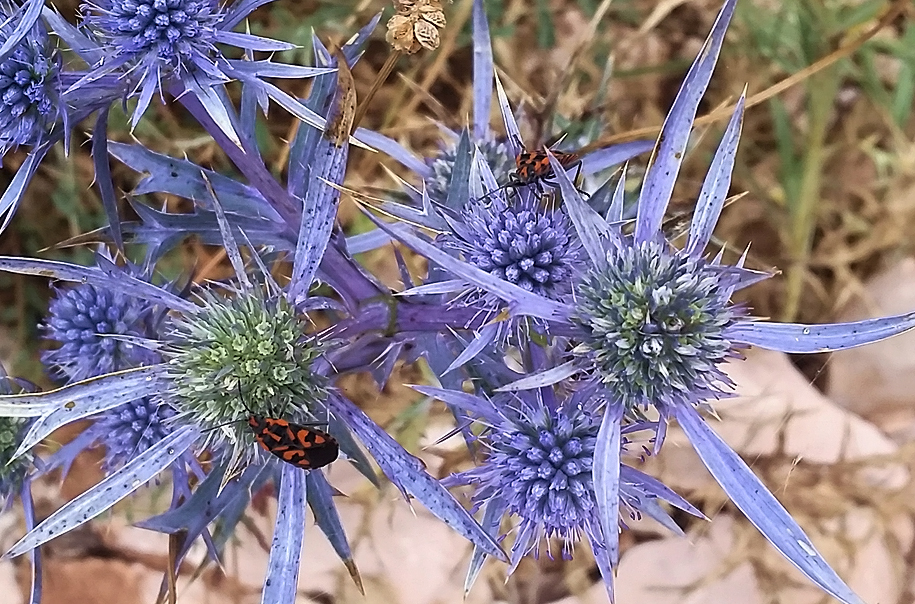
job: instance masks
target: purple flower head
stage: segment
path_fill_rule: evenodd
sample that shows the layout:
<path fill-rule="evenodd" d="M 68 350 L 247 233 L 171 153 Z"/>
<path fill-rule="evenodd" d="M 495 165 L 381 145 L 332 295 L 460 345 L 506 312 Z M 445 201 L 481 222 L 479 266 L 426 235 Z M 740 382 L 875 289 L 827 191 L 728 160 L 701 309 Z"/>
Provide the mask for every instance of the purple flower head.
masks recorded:
<path fill-rule="evenodd" d="M 45 29 L 41 24 L 36 23 L 19 41 L 11 53 L 0 61 L 0 156 L 20 145 L 37 145 L 44 141 L 61 117 L 64 107 L 58 100 L 61 91 L 60 76 L 60 58 L 57 48 L 53 46 Z M 0 4 L 0 43 L 7 43 L 20 22 L 17 18 L 19 8 L 4 2 Z"/>
<path fill-rule="evenodd" d="M 582 326 L 581 344 L 575 351 L 590 355 L 596 377 L 628 411 L 660 404 L 671 405 L 724 394 L 720 386 L 730 383 L 720 368 L 722 362 L 735 356 L 734 345 L 727 337 L 727 329 L 743 316 L 741 309 L 730 304 L 728 283 L 712 263 L 703 258 L 670 249 L 667 243 L 650 241 L 623 247 L 607 256 L 607 263 L 589 270 L 577 287 L 576 321 Z"/>
<path fill-rule="evenodd" d="M 324 121 L 320 116 L 262 78 L 306 78 L 330 71 L 302 66 L 276 64 L 269 60 L 255 61 L 252 54 L 257 51 L 272 52 L 294 49 L 295 45 L 232 30 L 253 10 L 271 1 L 253 2 L 241 1 L 222 6 L 218 0 L 91 0 L 82 4 L 84 31 L 76 30 L 58 18 L 56 29 L 92 65 L 91 70 L 68 88 L 67 93 L 82 89 L 91 89 L 97 82 L 113 77 L 120 80 L 125 93 L 138 99 L 131 121 L 134 128 L 158 90 L 164 101 L 166 92 L 177 98 L 200 119 L 213 122 L 231 142 L 240 146 L 247 133 L 237 132 L 238 120 L 237 112 L 220 87 L 230 81 L 241 80 L 257 89 L 258 102 L 265 111 L 269 97 L 273 98 L 298 117 L 316 127 L 323 127 Z M 245 59 L 230 59 L 222 54 L 219 45 L 235 46 L 245 53 Z"/>
<path fill-rule="evenodd" d="M 522 520 L 517 534 L 527 537 L 527 542 L 514 547 L 527 553 L 544 539 L 559 538 L 563 543 L 563 558 L 570 558 L 573 544 L 579 541 L 584 531 L 591 532 L 596 526 L 594 510 L 596 505 L 592 481 L 592 467 L 600 417 L 581 409 L 563 407 L 552 409 L 544 405 L 506 411 L 504 420 L 493 426 L 485 441 L 488 448 L 487 458 L 480 466 L 465 473 L 464 478 L 476 487 L 473 499 L 477 508 L 497 494 L 502 500 L 508 513 L 518 516 Z"/>
<path fill-rule="evenodd" d="M 469 485 L 473 487 L 472 499 L 475 511 L 483 508 L 486 528 L 497 531 L 505 514 L 517 518 L 518 524 L 510 530 L 516 536 L 510 553 L 511 573 L 526 554 L 539 555 L 540 546 L 555 538 L 562 541 L 562 558 L 571 559 L 575 544 L 585 539 L 589 543 L 610 590 L 613 555 L 605 545 L 601 517 L 606 514 L 618 516 L 621 508 L 628 508 L 629 516 L 636 519 L 646 514 L 678 534 L 683 533 L 658 502 L 662 501 L 702 518 L 701 512 L 659 482 L 630 466 L 620 463 L 617 471 L 622 480 L 618 498 L 613 502 L 601 501 L 595 489 L 595 467 L 601 424 L 601 398 L 593 387 L 581 389 L 561 398 L 551 389 L 529 390 L 510 395 L 499 395 L 491 400 L 458 391 L 416 386 L 420 392 L 464 409 L 489 428 L 479 440 L 486 454 L 483 462 L 473 469 L 448 477 L 444 482 L 450 486 Z M 618 454 L 627 453 L 631 435 L 652 430 L 651 422 L 635 421 L 626 426 L 617 445 Z M 475 553 L 468 579 L 468 589 L 483 559 Z M 610 502 L 612 509 L 602 509 Z"/>
<path fill-rule="evenodd" d="M 104 468 L 107 473 L 124 464 L 139 453 L 148 449 L 171 433 L 173 426 L 167 420 L 175 415 L 174 409 L 169 405 L 160 403 L 153 397 L 145 397 L 107 411 L 97 418 L 94 429 L 103 435 L 102 442 L 105 448 Z"/>
<path fill-rule="evenodd" d="M 82 283 L 74 286 L 55 287 L 47 318 L 43 326 L 45 338 L 59 343 L 61 347 L 41 353 L 42 362 L 54 376 L 67 381 L 77 381 L 150 362 L 154 355 L 148 350 L 116 336 L 146 336 L 144 323 L 153 307 L 141 299 L 88 283 Z"/>
<path fill-rule="evenodd" d="M 192 69 L 200 62 L 213 62 L 216 52 L 217 30 L 226 15 L 217 0 L 98 0 L 82 4 L 84 22 L 113 54 L 113 60 L 124 57 L 144 70 L 152 69 L 158 76 L 166 77 Z"/>
<path fill-rule="evenodd" d="M 527 290 L 551 299 L 558 299 L 571 293 L 572 279 L 576 266 L 581 259 L 581 247 L 568 216 L 562 208 L 542 206 L 539 200 L 523 199 L 519 196 L 510 196 L 508 202 L 502 195 L 492 195 L 489 200 L 482 199 L 469 202 L 460 214 L 460 227 L 455 221 L 453 231 L 442 236 L 441 241 L 446 246 L 460 251 L 469 263 L 484 271 Z"/>

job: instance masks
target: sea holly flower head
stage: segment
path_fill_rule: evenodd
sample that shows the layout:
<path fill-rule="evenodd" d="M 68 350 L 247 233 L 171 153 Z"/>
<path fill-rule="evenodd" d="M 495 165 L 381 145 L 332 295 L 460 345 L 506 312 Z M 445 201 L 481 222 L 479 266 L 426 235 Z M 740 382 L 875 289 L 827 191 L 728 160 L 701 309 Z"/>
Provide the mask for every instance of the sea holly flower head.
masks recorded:
<path fill-rule="evenodd" d="M 505 419 L 493 427 L 485 440 L 488 450 L 485 463 L 465 474 L 466 480 L 477 487 L 473 499 L 477 507 L 497 493 L 504 501 L 508 512 L 521 518 L 522 524 L 518 534 L 528 536 L 530 542 L 519 549 L 530 549 L 544 539 L 559 538 L 563 543 L 563 557 L 570 558 L 573 543 L 579 541 L 582 531 L 591 529 L 594 518 L 595 501 L 591 473 L 600 418 L 582 409 L 539 407 L 511 412 L 507 410 Z"/>
<path fill-rule="evenodd" d="M 149 396 L 109 410 L 96 419 L 93 429 L 103 436 L 101 441 L 105 449 L 104 471 L 109 472 L 123 465 L 139 453 L 148 449 L 171 433 L 173 426 L 169 420 L 177 414 L 170 405 L 161 403 L 156 397 Z"/>
<path fill-rule="evenodd" d="M 670 404 L 722 395 L 722 385 L 730 383 L 720 367 L 724 361 L 735 356 L 734 345 L 726 336 L 726 330 L 742 317 L 742 309 L 729 303 L 728 280 L 706 259 L 671 249 L 666 242 L 646 241 L 609 252 L 605 262 L 588 270 L 576 287 L 577 302 L 574 319 L 584 329 L 577 352 L 591 355 L 596 376 L 629 413 L 659 403 Z"/>
<path fill-rule="evenodd" d="M 431 172 L 424 180 L 426 190 L 430 198 L 441 202 L 446 198 L 453 174 L 457 150 L 456 143 L 442 147 L 438 154 L 427 160 Z M 507 183 L 515 167 L 515 159 L 509 147 L 503 139 L 493 138 L 476 142 L 476 148 L 490 168 L 497 182 L 501 184 Z"/>
<path fill-rule="evenodd" d="M 264 593 L 294 588 L 301 546 L 306 496 L 322 529 L 358 580 L 346 539 L 321 469 L 308 469 L 259 454 L 245 420 L 255 413 L 296 422 L 311 420 L 326 422 L 341 451 L 362 471 L 376 480 L 367 458 L 352 436 L 358 437 L 394 484 L 406 495 L 411 494 L 442 520 L 494 557 L 507 558 L 498 544 L 422 465 L 379 426 L 329 384 L 334 365 L 322 357 L 327 352 L 308 335 L 310 325 L 304 312 L 288 302 L 288 294 L 263 272 L 263 288 L 246 275 L 236 242 L 227 236 L 227 250 L 238 280 L 237 288 L 204 289 L 198 293 L 199 305 L 136 277 L 48 261 L 2 258 L 0 269 L 30 273 L 37 271 L 74 282 L 90 278 L 122 293 L 143 297 L 169 309 L 172 323 L 164 325 L 160 336 L 146 343 L 161 354 L 161 362 L 76 383 L 52 392 L 0 397 L 0 416 L 28 414 L 38 418 L 19 443 L 14 455 L 22 455 L 57 428 L 80 419 L 119 409 L 108 421 L 126 423 L 134 436 L 144 427 L 159 428 L 158 441 L 131 455 L 98 485 L 74 499 L 21 538 L 6 555 L 21 555 L 107 510 L 168 468 L 173 472 L 174 506 L 202 504 L 190 493 L 189 472 L 204 476 L 193 453 L 212 444 L 214 472 L 204 480 L 210 490 L 201 495 L 206 505 L 225 488 L 229 494 L 214 514 L 246 504 L 251 488 L 263 471 L 280 482 L 280 509 L 301 511 L 278 515 Z M 145 527 L 168 532 L 187 531 L 186 547 L 199 535 L 207 539 L 206 527 L 211 516 L 188 526 L 188 516 L 177 508 L 145 523 Z M 309 283 L 302 285 L 301 305 L 323 307 L 323 300 L 308 298 Z M 154 419 L 151 406 L 171 405 L 176 415 L 157 407 Z M 219 223 L 228 230 L 224 213 L 217 212 Z M 264 596 L 270 601 L 288 601 L 285 597 Z M 215 556 L 219 552 L 211 540 L 206 542 Z M 188 552 L 183 545 L 179 559 Z"/>
<path fill-rule="evenodd" d="M 562 208 L 544 206 L 540 200 L 513 195 L 507 196 L 497 194 L 485 199 L 471 200 L 460 213 L 460 222 L 452 221 L 453 231 L 440 237 L 443 245 L 458 250 L 470 264 L 486 272 L 529 291 L 554 299 L 570 294 L 576 265 L 580 259 L 581 247 L 568 216 Z"/>
<path fill-rule="evenodd" d="M 75 31 L 58 19 L 58 28 L 71 45 L 79 47 L 83 56 L 92 66 L 89 72 L 68 88 L 67 93 L 82 89 L 110 76 L 121 79 L 128 96 L 137 96 L 137 104 L 130 123 L 135 128 L 157 90 L 164 101 L 166 92 L 179 99 L 189 92 L 194 99 L 183 103 L 191 112 L 211 120 L 233 144 L 241 145 L 242 133 L 237 132 L 238 116 L 235 109 L 219 88 L 224 83 L 240 80 L 258 88 L 257 99 L 262 109 L 266 110 L 268 98 L 272 98 L 305 122 L 319 128 L 324 126 L 323 118 L 263 78 L 305 78 L 333 71 L 329 69 L 277 64 L 269 60 L 253 61 L 254 51 L 273 52 L 294 49 L 295 45 L 232 30 L 253 10 L 269 2 L 237 2 L 225 5 L 216 0 L 95 0 L 82 4 L 83 31 Z M 230 59 L 223 55 L 219 45 L 235 46 L 245 54 L 244 59 Z"/>
<path fill-rule="evenodd" d="M 566 388 L 530 390 L 489 398 L 458 391 L 416 386 L 418 391 L 464 409 L 487 428 L 478 439 L 485 457 L 475 468 L 449 476 L 443 482 L 449 486 L 470 485 L 473 489 L 472 498 L 474 510 L 482 510 L 487 529 L 498 531 L 506 515 L 516 523 L 508 532 L 515 536 L 510 555 L 512 573 L 525 554 L 539 555 L 541 546 L 546 545 L 548 553 L 551 539 L 562 542 L 562 558 L 571 559 L 576 543 L 588 541 L 608 588 L 612 592 L 612 570 L 615 554 L 607 549 L 600 518 L 604 513 L 618 516 L 624 508 L 633 520 L 647 515 L 678 534 L 683 533 L 659 503 L 664 502 L 698 517 L 704 517 L 700 511 L 660 483 L 631 466 L 620 463 L 621 486 L 618 497 L 609 510 L 601 509 L 608 504 L 599 498 L 595 488 L 595 458 L 597 454 L 603 402 L 598 390 L 592 387 L 571 391 Z M 642 453 L 636 434 L 650 432 L 654 426 L 648 421 L 635 421 L 626 425 L 617 444 L 620 453 L 633 458 Z M 467 589 L 478 571 L 483 559 L 479 551 L 474 553 L 468 577 Z"/>
<path fill-rule="evenodd" d="M 317 421 L 328 394 L 328 379 L 315 372 L 315 361 L 324 351 L 316 339 L 307 335 L 309 321 L 281 296 L 270 297 L 256 288 L 229 298 L 208 291 L 201 294 L 202 306 L 201 312 L 179 316 L 168 330 L 169 345 L 163 350 L 174 397 L 184 417 L 204 429 L 219 428 L 213 432 L 237 449 L 253 442 L 251 430 L 241 421 L 253 413 L 300 422 Z"/>
<path fill-rule="evenodd" d="M 0 156 L 21 145 L 35 146 L 46 140 L 50 132 L 60 119 L 64 109 L 59 99 L 61 88 L 60 78 L 61 62 L 58 50 L 51 42 L 46 30 L 40 23 L 36 23 L 20 39 L 12 51 L 0 61 Z M 0 42 L 6 44 L 15 33 L 21 8 L 3 1 L 0 5 Z"/>
<path fill-rule="evenodd" d="M 216 52 L 215 47 L 217 28 L 226 15 L 217 0 L 96 0 L 82 4 L 84 22 L 116 56 L 128 56 L 139 66 L 146 69 L 153 67 L 159 76 L 165 77 L 185 71 L 202 61 L 212 62 Z"/>
<path fill-rule="evenodd" d="M 42 362 L 54 376 L 67 381 L 77 381 L 154 361 L 155 353 L 119 336 L 146 337 L 146 323 L 154 306 L 139 298 L 96 286 L 88 282 L 71 286 L 55 287 L 43 329 L 45 338 L 60 343 L 59 347 L 42 353 Z"/>

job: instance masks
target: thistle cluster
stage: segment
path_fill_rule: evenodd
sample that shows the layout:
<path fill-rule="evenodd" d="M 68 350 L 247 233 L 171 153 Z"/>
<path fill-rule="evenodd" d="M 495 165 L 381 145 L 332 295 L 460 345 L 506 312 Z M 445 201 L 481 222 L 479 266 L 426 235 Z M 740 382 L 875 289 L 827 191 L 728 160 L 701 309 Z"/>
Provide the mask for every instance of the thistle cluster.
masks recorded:
<path fill-rule="evenodd" d="M 676 423 L 735 505 L 789 561 L 825 592 L 848 604 L 859 602 L 788 513 L 700 413 L 733 389 L 724 369 L 749 345 L 799 354 L 849 348 L 915 329 L 915 312 L 861 322 L 811 326 L 765 322 L 732 300 L 735 292 L 768 277 L 706 250 L 727 197 L 744 111 L 743 96 L 737 101 L 705 179 L 684 247 L 668 241 L 661 226 L 703 94 L 709 85 L 737 0 L 726 0 L 684 81 L 658 139 L 603 147 L 564 167 L 549 149 L 525 149 L 515 112 L 495 71 L 484 0 L 473 0 L 473 116 L 470 124 L 438 124 L 449 143 L 426 159 L 384 136 L 361 127 L 352 71 L 381 19 L 377 15 L 333 54 L 314 36 L 315 66 L 286 65 L 257 57 L 296 46 L 237 30 L 261 0 L 223 5 L 215 0 L 100 0 L 85 4 L 77 28 L 36 0 L 6 7 L 0 37 L 8 52 L 0 58 L 0 151 L 29 144 L 29 155 L 0 204 L 7 223 L 50 147 L 68 137 L 70 124 L 95 117 L 91 154 L 108 226 L 96 234 L 102 247 L 91 266 L 31 258 L 0 257 L 0 270 L 49 277 L 56 283 L 42 331 L 49 342 L 41 361 L 61 387 L 44 392 L 0 393 L 0 498 L 21 498 L 28 531 L 5 555 L 32 554 L 35 581 L 31 602 L 40 602 L 39 546 L 109 510 L 147 483 L 172 489 L 169 503 L 139 526 L 178 537 L 169 557 L 175 573 L 198 537 L 216 561 L 257 491 L 272 483 L 278 509 L 261 600 L 279 604 L 295 603 L 307 507 L 357 585 L 363 587 L 325 466 L 348 463 L 377 485 L 380 473 L 408 499 L 415 499 L 474 546 L 466 583 L 469 590 L 486 558 L 502 560 L 511 574 L 524 558 L 560 543 L 564 559 L 589 548 L 611 600 L 620 556 L 620 531 L 644 516 L 681 535 L 672 508 L 705 519 L 703 512 L 648 474 L 629 450 L 638 435 L 645 454 L 662 455 L 667 426 Z M 433 375 L 415 390 L 446 405 L 467 448 L 461 469 L 442 481 L 346 395 L 340 380 L 350 373 L 370 374 L 382 388 L 392 384 L 393 368 L 422 357 Z M 114 102 L 134 101 L 133 126 L 154 98 L 180 104 L 235 167 L 225 175 L 190 160 L 107 139 L 108 113 Z M 376 229 L 346 234 L 336 222 L 351 143 L 381 150 L 409 169 L 403 189 L 364 212 Z M 106 478 L 36 525 L 28 487 L 36 475 L 69 468 L 78 454 L 104 446 Z M 386 34 L 398 55 L 437 48 L 447 9 L 437 0 L 398 0 Z M 220 281 L 163 282 L 175 249 L 189 237 L 220 248 L 232 273 Z M 261 154 L 264 132 L 257 113 L 275 102 L 300 122 L 277 170 Z M 655 146 L 634 208 L 626 209 L 626 170 L 613 182 L 600 182 L 611 170 Z M 361 263 L 357 253 L 384 249 L 401 269 L 403 288 L 393 289 Z M 122 219 L 110 162 L 137 173 L 129 220 Z M 52 451 L 34 448 L 60 427 L 80 426 L 76 439 Z M 277 78 L 313 78 L 308 97 L 299 101 L 272 82 Z M 85 71 L 62 65 L 47 32 L 86 62 Z M 392 240 L 429 261 L 425 275 L 411 273 Z M 149 194 L 187 201 L 162 207 Z M 496 103 L 503 123 L 491 128 Z"/>

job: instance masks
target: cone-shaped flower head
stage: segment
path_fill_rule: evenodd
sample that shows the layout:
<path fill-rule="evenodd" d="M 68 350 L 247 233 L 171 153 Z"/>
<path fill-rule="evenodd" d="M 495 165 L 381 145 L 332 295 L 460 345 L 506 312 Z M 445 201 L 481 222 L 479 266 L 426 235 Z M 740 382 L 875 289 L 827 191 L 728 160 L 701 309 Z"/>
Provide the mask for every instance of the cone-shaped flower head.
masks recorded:
<path fill-rule="evenodd" d="M 508 415 L 502 423 L 494 426 L 488 438 L 489 452 L 487 459 L 479 468 L 468 472 L 469 482 L 478 486 L 473 500 L 479 505 L 495 494 L 504 499 L 507 511 L 520 517 L 523 525 L 518 534 L 530 537 L 525 551 L 545 538 L 559 538 L 564 542 L 563 553 L 568 557 L 573 543 L 579 540 L 582 531 L 591 529 L 595 504 L 591 474 L 599 421 L 583 410 L 565 408 L 553 409 L 543 406 Z"/>
<path fill-rule="evenodd" d="M 461 215 L 462 225 L 443 237 L 443 243 L 462 252 L 468 262 L 484 271 L 524 289 L 552 299 L 557 299 L 570 293 L 576 265 L 580 259 L 580 246 L 569 218 L 561 208 L 542 206 L 538 200 L 524 200 L 519 196 L 510 196 L 508 202 L 502 195 L 493 195 L 490 200 L 475 200 L 468 203 Z"/>
<path fill-rule="evenodd" d="M 115 336 L 145 337 L 144 322 L 151 310 L 151 305 L 137 298 L 86 283 L 73 286 L 55 288 L 44 327 L 45 338 L 61 343 L 59 348 L 42 353 L 42 361 L 55 376 L 68 381 L 77 381 L 155 361 L 153 352 Z"/>
<path fill-rule="evenodd" d="M 306 335 L 309 325 L 307 318 L 299 314 L 282 296 L 270 298 L 255 289 L 233 297 L 224 297 L 208 291 L 202 294 L 203 306 L 200 313 L 183 315 L 176 319 L 168 336 L 170 344 L 165 352 L 174 401 L 183 415 L 204 429 L 214 428 L 215 442 L 232 445 L 235 455 L 242 456 L 246 447 L 253 442 L 252 432 L 244 422 L 252 413 L 299 422 L 323 421 L 319 414 L 327 397 L 327 379 L 314 372 L 314 360 L 323 352 L 313 339 Z"/>
<path fill-rule="evenodd" d="M 167 420 L 175 415 L 175 411 L 170 405 L 160 403 L 155 397 L 144 397 L 135 401 L 107 411 L 98 419 L 94 428 L 104 436 L 101 441 L 105 448 L 105 456 L 104 469 L 109 472 L 127 462 L 139 453 L 148 449 L 171 433 L 172 427 Z"/>
<path fill-rule="evenodd" d="M 211 62 L 216 51 L 215 44 L 217 27 L 225 16 L 217 0 L 97 0 L 83 5 L 86 23 L 117 58 L 123 58 L 142 67 L 143 72 L 153 68 L 153 72 L 165 76 L 189 70 L 201 62 Z"/>
<path fill-rule="evenodd" d="M 725 331 L 742 314 L 739 308 L 730 304 L 727 283 L 707 260 L 669 249 L 667 243 L 643 242 L 608 253 L 606 263 L 590 269 L 577 287 L 576 319 L 585 330 L 578 351 L 590 353 L 596 374 L 617 400 L 629 410 L 659 403 L 674 404 L 708 397 L 721 392 L 720 385 L 730 383 L 718 366 L 734 353 Z"/>
<path fill-rule="evenodd" d="M 609 586 L 612 558 L 605 548 L 600 516 L 604 514 L 618 515 L 620 508 L 627 507 L 632 518 L 648 515 L 675 532 L 682 532 L 657 501 L 664 501 L 691 514 L 702 517 L 701 512 L 671 490 L 631 466 L 619 464 L 621 483 L 617 501 L 612 510 L 604 510 L 595 490 L 595 459 L 601 422 L 601 399 L 594 388 L 587 388 L 560 399 L 551 391 L 523 391 L 510 396 L 500 395 L 491 400 L 459 392 L 427 387 L 415 387 L 421 392 L 461 407 L 476 416 L 488 429 L 479 441 L 486 452 L 484 461 L 473 469 L 449 476 L 444 482 L 450 486 L 469 485 L 474 487 L 472 498 L 475 509 L 484 509 L 492 530 L 497 531 L 505 514 L 520 522 L 511 532 L 516 536 L 510 555 L 513 571 L 524 556 L 532 552 L 537 556 L 540 545 L 555 539 L 562 541 L 562 556 L 569 559 L 577 542 L 587 539 Z M 633 422 L 624 427 L 618 453 L 625 453 L 630 442 L 628 435 L 653 429 L 650 422 Z M 480 559 L 475 556 L 468 581 L 472 582 Z"/>
<path fill-rule="evenodd" d="M 36 24 L 20 39 L 18 44 L 8 56 L 0 62 L 0 155 L 20 145 L 35 145 L 44 140 L 59 118 L 63 109 L 59 103 L 60 85 L 60 60 L 59 55 L 42 25 Z M 17 8 L 5 3 L 0 4 L 0 43 L 7 42 L 17 26 Z"/>

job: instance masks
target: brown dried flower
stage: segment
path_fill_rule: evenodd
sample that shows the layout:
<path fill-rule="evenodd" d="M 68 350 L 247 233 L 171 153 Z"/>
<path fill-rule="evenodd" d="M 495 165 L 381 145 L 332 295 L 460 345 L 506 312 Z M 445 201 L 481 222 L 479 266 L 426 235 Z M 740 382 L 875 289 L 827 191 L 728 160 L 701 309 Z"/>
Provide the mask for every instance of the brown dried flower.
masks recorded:
<path fill-rule="evenodd" d="M 440 46 L 440 37 L 439 30 L 445 27 L 446 21 L 440 0 L 393 0 L 397 13 L 388 21 L 386 38 L 395 50 L 408 54 L 417 53 L 422 47 L 433 51 Z"/>

